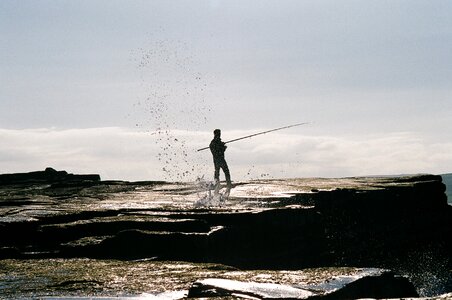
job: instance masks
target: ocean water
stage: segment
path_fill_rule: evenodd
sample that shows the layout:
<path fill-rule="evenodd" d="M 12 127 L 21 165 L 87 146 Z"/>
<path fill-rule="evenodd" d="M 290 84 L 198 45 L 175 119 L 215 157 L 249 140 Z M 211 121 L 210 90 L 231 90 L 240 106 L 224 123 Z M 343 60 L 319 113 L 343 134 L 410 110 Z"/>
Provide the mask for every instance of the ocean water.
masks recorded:
<path fill-rule="evenodd" d="M 450 174 L 443 174 L 441 175 L 443 180 L 443 182 L 446 186 L 446 194 L 448 198 L 448 201 L 449 205 L 452 205 L 452 173 L 448 173 Z"/>

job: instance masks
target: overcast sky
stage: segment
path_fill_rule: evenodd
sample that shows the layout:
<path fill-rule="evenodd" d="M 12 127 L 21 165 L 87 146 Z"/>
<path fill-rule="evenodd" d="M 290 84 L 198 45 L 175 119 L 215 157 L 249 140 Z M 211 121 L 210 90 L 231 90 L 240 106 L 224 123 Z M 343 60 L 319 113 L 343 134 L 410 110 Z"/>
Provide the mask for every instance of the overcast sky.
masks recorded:
<path fill-rule="evenodd" d="M 194 150 L 209 144 L 214 128 L 222 128 L 224 141 L 243 135 L 301 122 L 311 124 L 231 144 L 226 152 L 233 180 L 279 177 L 328 177 L 420 173 L 452 173 L 452 1 L 321 0 L 303 1 L 220 1 L 106 1 L 25 1 L 1 0 L 0 6 L 0 173 L 21 172 L 53 167 L 75 173 L 100 173 L 103 179 L 148 180 L 192 180 L 198 177 L 212 178 L 211 154 Z"/>

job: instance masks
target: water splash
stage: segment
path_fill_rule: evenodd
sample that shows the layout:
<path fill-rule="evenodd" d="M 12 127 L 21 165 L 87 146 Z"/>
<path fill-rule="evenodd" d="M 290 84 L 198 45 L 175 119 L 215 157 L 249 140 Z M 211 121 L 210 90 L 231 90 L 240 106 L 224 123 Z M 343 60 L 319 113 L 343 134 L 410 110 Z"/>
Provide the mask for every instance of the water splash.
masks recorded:
<path fill-rule="evenodd" d="M 226 200 L 229 199 L 230 189 L 226 188 L 221 188 L 220 184 L 215 184 L 215 182 L 209 181 L 205 181 L 203 177 L 196 179 L 196 183 L 200 191 L 197 195 L 199 199 L 194 204 L 195 208 L 208 207 L 216 207 L 224 205 Z"/>
<path fill-rule="evenodd" d="M 408 254 L 404 260 L 398 260 L 397 265 L 398 271 L 409 278 L 409 279 L 416 287 L 420 296 L 425 297 L 440 295 L 450 291 L 450 287 L 452 286 L 452 276 L 449 269 L 449 264 L 447 256 L 438 249 L 428 249 L 428 247 L 422 247 L 421 249 L 414 250 Z"/>
<path fill-rule="evenodd" d="M 149 47 L 137 49 L 132 54 L 139 70 L 142 82 L 142 87 L 145 91 L 146 97 L 136 103 L 135 107 L 144 113 L 144 120 L 137 122 L 136 126 L 149 132 L 159 149 L 157 156 L 165 180 L 176 181 L 183 181 L 194 180 L 195 176 L 201 171 L 203 164 L 196 161 L 195 150 L 188 146 L 187 136 L 175 134 L 175 129 L 186 130 L 198 130 L 206 124 L 211 109 L 206 100 L 206 91 L 208 84 L 208 80 L 199 69 L 200 63 L 186 42 L 167 40 L 159 40 L 151 43 Z"/>

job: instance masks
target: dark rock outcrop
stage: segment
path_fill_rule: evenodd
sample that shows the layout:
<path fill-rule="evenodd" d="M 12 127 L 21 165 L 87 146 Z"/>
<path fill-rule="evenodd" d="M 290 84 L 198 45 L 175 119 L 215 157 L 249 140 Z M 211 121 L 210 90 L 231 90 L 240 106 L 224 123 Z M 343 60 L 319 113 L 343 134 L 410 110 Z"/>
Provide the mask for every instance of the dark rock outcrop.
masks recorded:
<path fill-rule="evenodd" d="M 398 276 L 391 272 L 377 269 L 367 269 L 356 275 L 350 276 L 343 276 L 336 278 L 329 278 L 324 282 L 315 284 L 295 285 L 268 283 L 244 282 L 225 279 L 204 279 L 195 282 L 190 289 L 188 295 L 189 298 L 209 297 L 235 297 L 259 299 L 346 299 L 372 298 L 379 299 L 417 297 L 418 295 L 413 285 L 406 278 Z"/>
<path fill-rule="evenodd" d="M 100 181 L 100 176 L 96 174 L 78 175 L 70 174 L 65 171 L 57 171 L 54 169 L 49 167 L 42 171 L 37 171 L 25 173 L 0 174 L 0 185 L 22 184 L 39 183 L 62 183 L 87 181 L 91 181 L 96 182 Z"/>
<path fill-rule="evenodd" d="M 367 265 L 404 256 L 415 249 L 428 248 L 432 247 L 437 249 L 439 253 L 452 249 L 450 240 L 443 237 L 452 235 L 452 207 L 448 206 L 444 186 L 441 182 L 441 176 L 420 176 L 400 179 L 392 179 L 392 184 L 382 189 L 370 190 L 339 189 L 328 192 L 319 192 L 314 198 L 316 210 L 322 215 L 329 248 L 334 251 L 334 259 L 342 259 L 334 263 L 346 264 L 352 262 L 358 265 Z"/>

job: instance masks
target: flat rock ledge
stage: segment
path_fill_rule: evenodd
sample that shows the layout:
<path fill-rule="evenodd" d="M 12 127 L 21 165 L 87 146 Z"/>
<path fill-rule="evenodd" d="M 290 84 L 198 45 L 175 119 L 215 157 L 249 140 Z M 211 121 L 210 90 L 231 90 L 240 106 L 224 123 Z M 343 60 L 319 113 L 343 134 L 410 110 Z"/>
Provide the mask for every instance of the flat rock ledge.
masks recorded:
<path fill-rule="evenodd" d="M 206 186 L 198 183 L 141 182 L 101 181 L 98 175 L 74 175 L 48 168 L 44 171 L 0 176 L 0 259 L 44 259 L 51 258 L 74 259 L 78 258 L 131 260 L 150 259 L 161 261 L 184 261 L 196 263 L 218 263 L 246 270 L 299 270 L 307 268 L 336 267 L 368 267 L 391 270 L 399 274 L 407 274 L 417 290 L 430 289 L 429 294 L 443 294 L 452 291 L 452 207 L 448 204 L 441 176 L 424 175 L 327 179 L 317 178 L 264 180 L 235 183 L 228 200 L 212 205 L 196 206 L 200 199 L 206 198 Z M 191 293 L 207 293 L 207 285 L 223 292 L 226 281 L 199 281 L 192 289 Z M 384 273 L 377 277 L 391 278 L 395 281 L 404 280 Z M 235 286 L 250 287 L 238 282 Z"/>

